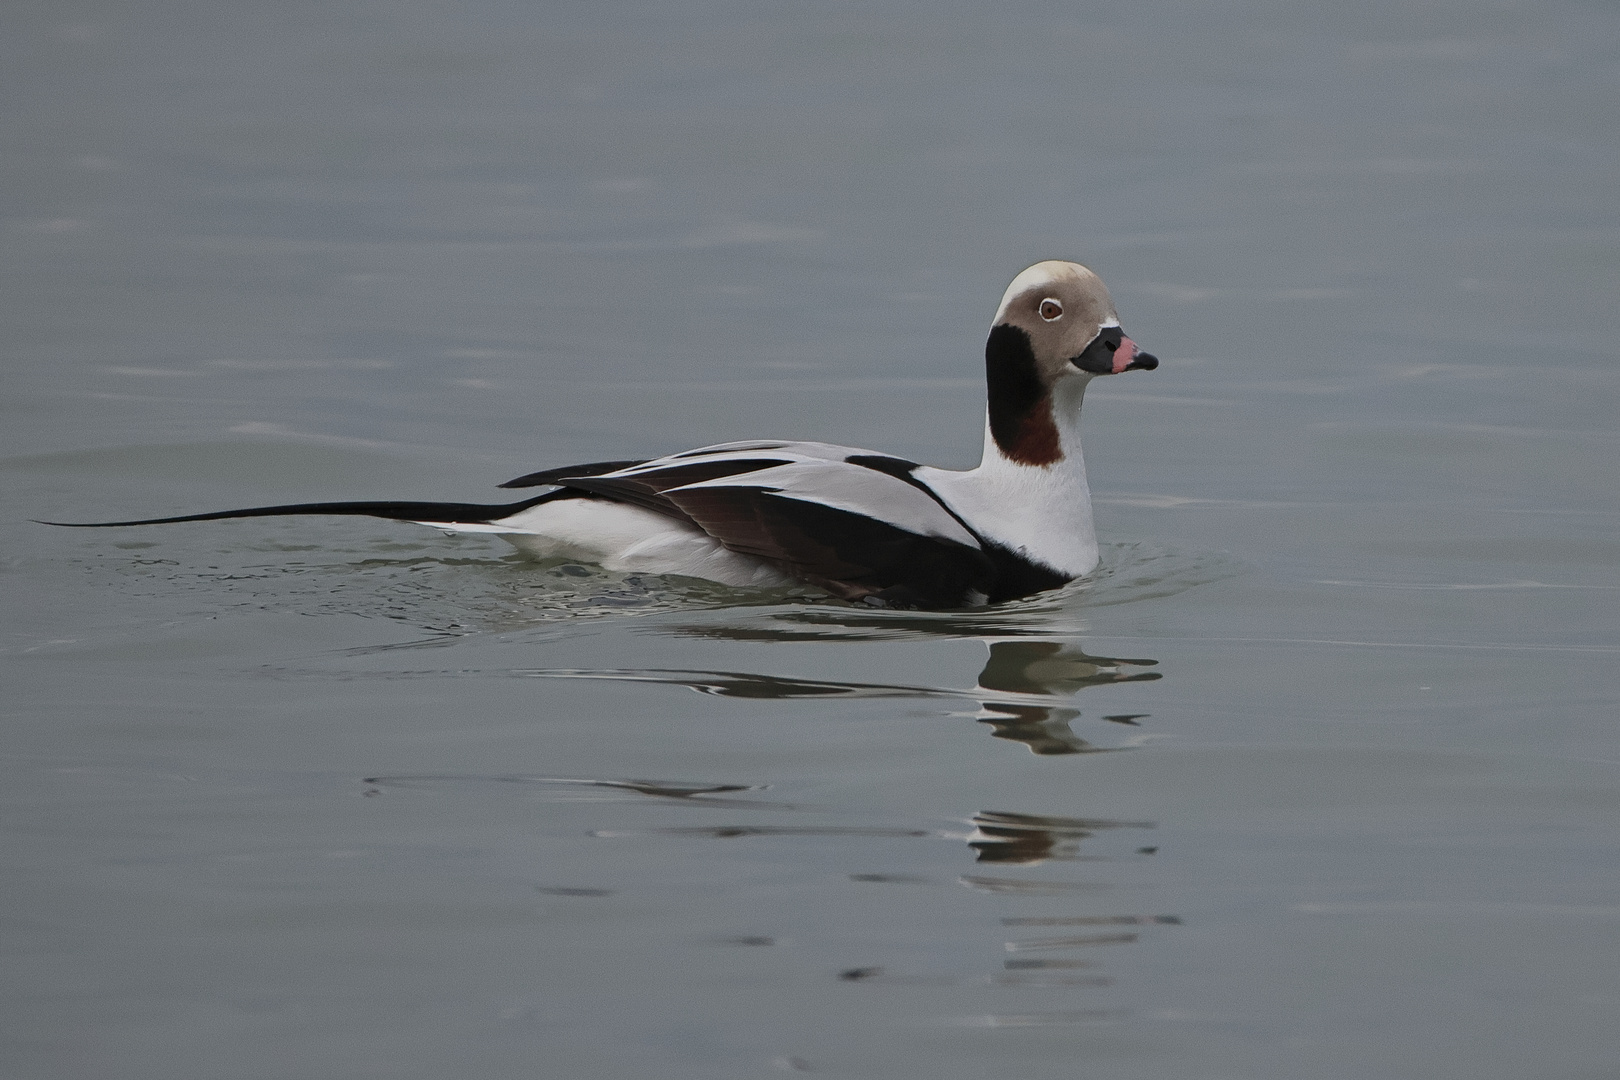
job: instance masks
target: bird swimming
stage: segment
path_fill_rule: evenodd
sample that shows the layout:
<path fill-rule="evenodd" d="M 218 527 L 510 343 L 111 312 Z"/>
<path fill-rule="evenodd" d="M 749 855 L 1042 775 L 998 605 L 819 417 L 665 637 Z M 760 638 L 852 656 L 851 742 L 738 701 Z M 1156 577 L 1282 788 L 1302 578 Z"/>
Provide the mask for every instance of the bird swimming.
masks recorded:
<path fill-rule="evenodd" d="M 503 504 L 390 501 L 329 502 L 283 505 L 129 521 L 44 524 L 105 528 L 280 515 L 356 515 L 408 521 L 452 531 L 494 533 L 534 557 L 596 563 L 610 570 L 691 576 L 734 586 L 812 585 L 842 599 L 880 606 L 940 609 L 999 603 L 1055 588 L 1093 571 L 1099 560 L 1078 424 L 1085 390 L 1093 377 L 1156 368 L 1159 361 L 1125 336 L 1106 286 L 1092 270 L 1073 262 L 1043 261 L 1017 274 L 1002 297 L 985 346 L 987 402 L 983 458 L 974 470 L 944 470 L 868 450 L 816 442 L 764 440 L 731 442 L 652 459 L 596 462 L 530 473 L 502 484 L 502 489 L 545 487 L 542 494 Z"/>

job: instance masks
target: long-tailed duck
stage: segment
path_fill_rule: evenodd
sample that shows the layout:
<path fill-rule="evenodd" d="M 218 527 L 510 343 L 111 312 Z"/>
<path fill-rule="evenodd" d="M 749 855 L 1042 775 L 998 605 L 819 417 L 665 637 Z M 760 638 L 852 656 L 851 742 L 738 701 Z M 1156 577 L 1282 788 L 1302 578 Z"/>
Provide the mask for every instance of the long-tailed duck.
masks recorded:
<path fill-rule="evenodd" d="M 1094 272 L 1076 263 L 1046 260 L 1018 273 L 1004 294 L 986 344 L 987 418 L 982 462 L 970 471 L 946 471 L 872 451 L 814 442 L 741 440 L 652 459 L 597 462 L 531 473 L 500 485 L 504 488 L 546 487 L 545 493 L 511 503 L 339 502 L 284 505 L 132 521 L 79 523 L 79 527 L 113 527 L 262 516 L 313 514 L 360 515 L 415 522 L 447 530 L 494 533 L 538 558 L 584 560 L 612 570 L 693 576 L 735 586 L 777 586 L 801 581 L 848 600 L 900 607 L 950 608 L 1000 602 L 1055 588 L 1094 569 L 1099 558 L 1078 426 L 1084 391 L 1094 376 L 1156 368 L 1159 362 L 1124 335 L 1106 287 Z"/>

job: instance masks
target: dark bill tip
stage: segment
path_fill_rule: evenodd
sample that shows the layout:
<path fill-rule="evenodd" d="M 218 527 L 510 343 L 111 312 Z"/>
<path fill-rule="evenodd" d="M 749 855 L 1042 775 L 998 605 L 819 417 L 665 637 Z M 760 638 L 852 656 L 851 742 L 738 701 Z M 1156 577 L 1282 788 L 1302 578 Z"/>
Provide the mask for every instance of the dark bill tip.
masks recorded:
<path fill-rule="evenodd" d="M 1138 352 L 1124 370 L 1155 370 L 1159 365 L 1159 359 L 1151 354 Z"/>

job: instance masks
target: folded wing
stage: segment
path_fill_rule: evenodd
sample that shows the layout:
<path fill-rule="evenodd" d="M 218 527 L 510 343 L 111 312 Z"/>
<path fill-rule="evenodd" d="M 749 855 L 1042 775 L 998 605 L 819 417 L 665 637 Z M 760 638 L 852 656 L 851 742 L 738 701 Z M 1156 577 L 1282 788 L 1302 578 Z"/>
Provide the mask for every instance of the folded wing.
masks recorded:
<path fill-rule="evenodd" d="M 776 563 L 794 575 L 848 600 L 875 596 L 888 603 L 943 607 L 979 602 L 991 591 L 995 571 L 978 538 L 892 460 L 851 448 L 812 443 L 740 443 L 706 448 L 593 476 L 558 476 L 549 481 L 581 492 L 642 506 L 695 524 L 727 548 Z M 857 463 L 862 460 L 886 462 L 885 469 Z"/>

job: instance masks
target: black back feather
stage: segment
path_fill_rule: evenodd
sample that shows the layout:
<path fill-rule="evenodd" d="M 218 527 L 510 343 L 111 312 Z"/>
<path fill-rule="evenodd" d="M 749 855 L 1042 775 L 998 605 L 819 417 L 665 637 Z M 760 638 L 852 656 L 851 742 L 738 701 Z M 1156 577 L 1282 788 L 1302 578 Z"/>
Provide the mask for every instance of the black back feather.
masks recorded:
<path fill-rule="evenodd" d="M 596 476 L 643 464 L 649 459 L 629 459 L 624 460 L 596 462 L 539 471 L 521 476 L 497 486 L 507 489 L 560 484 L 564 479 Z"/>

